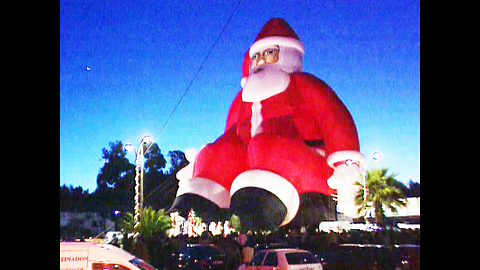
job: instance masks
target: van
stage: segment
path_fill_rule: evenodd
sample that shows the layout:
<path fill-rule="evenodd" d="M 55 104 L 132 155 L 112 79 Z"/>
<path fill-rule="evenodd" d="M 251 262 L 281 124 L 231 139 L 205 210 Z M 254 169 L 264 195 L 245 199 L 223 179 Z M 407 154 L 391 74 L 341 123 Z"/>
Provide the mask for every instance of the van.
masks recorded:
<path fill-rule="evenodd" d="M 139 258 L 115 246 L 107 244 L 80 242 L 60 242 L 60 270 L 69 270 L 73 269 L 78 270 L 157 270 L 157 269 Z"/>

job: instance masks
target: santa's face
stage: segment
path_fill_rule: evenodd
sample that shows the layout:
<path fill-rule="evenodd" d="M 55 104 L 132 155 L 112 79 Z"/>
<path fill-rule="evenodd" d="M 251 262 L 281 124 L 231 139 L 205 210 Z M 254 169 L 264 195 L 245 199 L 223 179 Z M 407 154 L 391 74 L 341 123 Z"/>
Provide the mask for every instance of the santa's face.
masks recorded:
<path fill-rule="evenodd" d="M 253 52 L 251 61 L 249 75 L 242 79 L 243 92 L 242 97 L 243 101 L 252 102 L 258 102 L 265 99 L 282 92 L 286 89 L 290 81 L 290 73 L 295 72 L 300 72 L 303 66 L 302 59 L 303 53 L 295 48 L 288 47 L 277 45 L 270 45 L 259 49 Z"/>
<path fill-rule="evenodd" d="M 290 81 L 290 75 L 282 69 L 282 65 L 278 61 L 277 57 L 269 55 L 267 50 L 267 57 L 261 57 L 251 65 L 249 76 L 245 80 L 242 96 L 243 101 L 252 102 L 259 102 L 284 91 L 287 87 Z M 264 60 L 275 61 L 274 63 L 268 63 Z"/>
<path fill-rule="evenodd" d="M 252 58 L 252 62 L 250 66 L 250 70 L 255 70 L 257 67 L 266 63 L 274 63 L 278 62 L 279 58 L 279 53 L 280 49 L 279 46 L 274 45 L 269 47 L 268 47 L 260 51 L 255 53 Z"/>

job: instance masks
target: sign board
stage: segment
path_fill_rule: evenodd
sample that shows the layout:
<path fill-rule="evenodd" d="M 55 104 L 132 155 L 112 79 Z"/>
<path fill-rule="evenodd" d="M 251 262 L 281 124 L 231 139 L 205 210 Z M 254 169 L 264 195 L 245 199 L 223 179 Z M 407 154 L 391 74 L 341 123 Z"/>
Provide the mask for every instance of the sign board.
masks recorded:
<path fill-rule="evenodd" d="M 73 251 L 62 251 L 60 254 L 60 270 L 85 270 L 87 269 L 88 257 L 88 250 L 77 250 Z"/>

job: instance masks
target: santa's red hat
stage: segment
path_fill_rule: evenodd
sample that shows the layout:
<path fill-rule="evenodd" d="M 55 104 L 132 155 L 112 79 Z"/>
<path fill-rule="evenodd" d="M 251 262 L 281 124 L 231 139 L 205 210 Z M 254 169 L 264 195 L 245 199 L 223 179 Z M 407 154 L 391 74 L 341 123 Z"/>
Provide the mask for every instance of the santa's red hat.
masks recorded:
<path fill-rule="evenodd" d="M 304 47 L 296 33 L 284 19 L 278 18 L 272 18 L 263 27 L 252 45 L 246 53 L 244 59 L 242 66 L 242 73 L 241 86 L 245 86 L 246 79 L 249 75 L 250 69 L 251 59 L 255 53 L 265 48 L 273 45 L 277 45 L 281 47 L 278 63 L 283 66 L 286 72 L 294 72 L 301 71 L 303 64 L 302 58 L 305 51 Z"/>
<path fill-rule="evenodd" d="M 294 48 L 300 51 L 303 55 L 305 51 L 304 47 L 299 38 L 295 32 L 285 20 L 280 18 L 273 18 L 268 21 L 264 26 L 256 38 L 254 44 L 250 47 L 249 54 L 250 57 L 253 57 L 254 53 L 263 48 L 273 45 L 277 45 L 287 47 Z"/>

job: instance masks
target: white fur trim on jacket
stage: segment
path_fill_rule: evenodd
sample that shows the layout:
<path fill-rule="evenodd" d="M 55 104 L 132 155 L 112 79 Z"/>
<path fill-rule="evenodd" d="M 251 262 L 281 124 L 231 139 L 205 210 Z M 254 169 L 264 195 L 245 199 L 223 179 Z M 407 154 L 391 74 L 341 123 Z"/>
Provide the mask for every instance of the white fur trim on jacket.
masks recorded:
<path fill-rule="evenodd" d="M 176 195 L 177 197 L 181 195 L 189 193 L 198 195 L 203 197 L 215 203 L 221 208 L 229 208 L 230 204 L 230 195 L 229 191 L 219 184 L 211 180 L 204 178 L 197 177 L 192 179 L 179 181 L 179 187 Z"/>
<path fill-rule="evenodd" d="M 358 161 L 362 166 L 365 162 L 365 157 L 360 152 L 356 151 L 347 150 L 345 151 L 338 151 L 333 153 L 328 156 L 327 161 L 327 162 L 330 167 L 335 168 L 333 165 L 336 162 L 350 159 L 356 161 Z"/>
<path fill-rule="evenodd" d="M 289 47 L 295 48 L 300 51 L 301 51 L 303 56 L 305 50 L 303 44 L 298 40 L 294 38 L 285 37 L 279 36 L 273 36 L 269 37 L 263 38 L 257 41 L 251 46 L 249 50 L 249 54 L 250 58 L 257 52 L 261 49 L 262 49 L 269 46 L 274 45 Z"/>
<path fill-rule="evenodd" d="M 248 77 L 242 77 L 241 80 L 240 85 L 241 83 L 241 87 L 242 89 L 245 85 L 247 78 Z"/>
<path fill-rule="evenodd" d="M 232 195 L 241 188 L 248 187 L 255 187 L 264 189 L 272 193 L 276 196 L 283 202 L 287 209 L 287 213 L 285 219 L 280 226 L 287 224 L 294 218 L 298 210 L 300 202 L 299 194 L 291 183 L 284 178 L 272 172 L 263 170 L 251 170 L 242 173 L 236 177 L 231 186 L 230 193 Z"/>
<path fill-rule="evenodd" d="M 195 159 L 199 152 L 199 151 L 194 148 L 190 148 L 185 150 L 185 156 L 189 164 L 177 172 L 176 175 L 177 179 L 181 181 L 184 180 L 190 180 L 193 176 L 194 165 Z"/>

